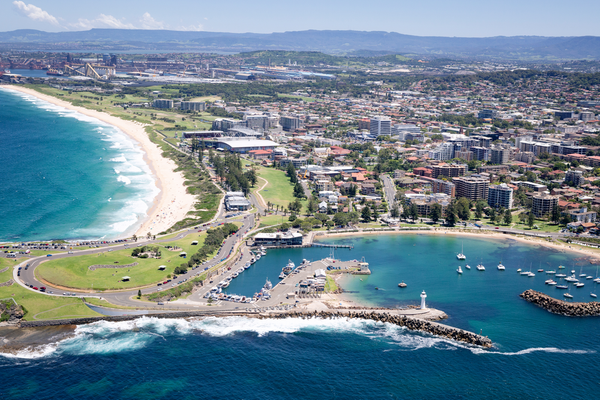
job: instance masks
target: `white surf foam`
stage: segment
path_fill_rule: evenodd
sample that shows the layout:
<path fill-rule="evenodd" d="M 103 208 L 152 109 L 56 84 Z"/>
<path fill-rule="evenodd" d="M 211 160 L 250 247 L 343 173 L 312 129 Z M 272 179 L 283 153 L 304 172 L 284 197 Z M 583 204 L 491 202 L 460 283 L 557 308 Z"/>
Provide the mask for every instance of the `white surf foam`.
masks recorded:
<path fill-rule="evenodd" d="M 131 183 L 131 179 L 125 176 L 121 175 L 120 174 L 117 178 L 117 181 L 122 182 L 126 185 L 132 184 Z"/>

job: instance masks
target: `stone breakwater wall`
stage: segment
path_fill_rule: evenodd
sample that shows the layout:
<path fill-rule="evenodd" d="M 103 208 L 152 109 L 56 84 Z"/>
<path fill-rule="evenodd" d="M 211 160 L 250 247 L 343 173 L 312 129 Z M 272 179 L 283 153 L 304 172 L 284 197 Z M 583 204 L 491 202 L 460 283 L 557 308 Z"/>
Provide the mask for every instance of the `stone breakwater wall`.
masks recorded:
<path fill-rule="evenodd" d="M 371 320 L 378 322 L 389 323 L 404 327 L 410 330 L 425 332 L 437 336 L 447 338 L 454 341 L 462 342 L 487 348 L 492 348 L 492 341 L 488 338 L 471 332 L 418 318 L 401 315 L 396 315 L 386 312 L 360 311 L 324 311 L 308 313 L 304 312 L 290 311 L 290 312 L 275 314 L 262 314 L 255 317 L 260 318 L 286 318 L 290 317 L 307 318 L 349 318 Z"/>
<path fill-rule="evenodd" d="M 594 302 L 587 303 L 577 302 L 569 302 L 558 300 L 539 292 L 530 289 L 520 294 L 520 297 L 527 301 L 536 305 L 552 313 L 562 315 L 576 317 L 600 316 L 600 302 Z"/>
<path fill-rule="evenodd" d="M 146 317 L 165 318 L 217 317 L 242 316 L 261 319 L 308 318 L 352 318 L 370 320 L 385 323 L 389 323 L 404 327 L 410 330 L 425 332 L 437 336 L 446 338 L 454 341 L 461 342 L 488 348 L 492 348 L 492 342 L 489 338 L 456 328 L 418 318 L 392 314 L 386 312 L 368 311 L 355 311 L 334 311 L 306 312 L 296 311 L 264 313 L 209 311 L 171 312 L 156 314 L 147 314 Z M 126 315 L 122 316 L 110 316 L 44 321 L 21 321 L 20 327 L 39 327 L 65 325 L 76 325 L 87 324 L 100 321 L 108 321 L 117 322 L 137 319 L 145 315 Z"/>
<path fill-rule="evenodd" d="M 138 265 L 138 264 L 139 263 L 135 262 L 134 263 L 123 265 L 114 264 L 100 265 L 93 265 L 88 267 L 88 269 L 92 271 L 96 269 L 102 269 L 115 268 L 115 269 L 132 267 Z"/>

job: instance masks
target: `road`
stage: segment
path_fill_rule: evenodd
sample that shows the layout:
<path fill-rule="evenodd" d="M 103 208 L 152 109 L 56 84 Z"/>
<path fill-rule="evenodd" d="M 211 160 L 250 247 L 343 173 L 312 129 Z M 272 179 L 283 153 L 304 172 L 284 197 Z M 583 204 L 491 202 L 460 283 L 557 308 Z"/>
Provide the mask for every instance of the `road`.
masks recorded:
<path fill-rule="evenodd" d="M 383 174 L 381 176 L 383 183 L 383 187 L 386 200 L 388 204 L 388 210 L 391 210 L 395 202 L 396 188 L 395 184 L 392 178 L 387 175 Z"/>

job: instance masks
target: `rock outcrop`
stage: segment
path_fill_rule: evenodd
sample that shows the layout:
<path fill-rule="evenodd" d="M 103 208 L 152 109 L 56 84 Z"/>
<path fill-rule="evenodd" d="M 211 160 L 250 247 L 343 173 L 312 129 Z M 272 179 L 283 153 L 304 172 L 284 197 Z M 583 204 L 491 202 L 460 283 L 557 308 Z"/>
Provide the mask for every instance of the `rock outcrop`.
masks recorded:
<path fill-rule="evenodd" d="M 577 317 L 600 316 L 600 303 L 596 302 L 582 303 L 584 302 L 568 302 L 555 299 L 545 294 L 530 289 L 520 294 L 520 297 L 527 301 L 536 305 L 552 313 L 567 316 Z"/>
<path fill-rule="evenodd" d="M 0 322 L 7 322 L 10 324 L 18 324 L 21 320 L 24 315 L 24 311 L 23 311 L 22 307 L 16 304 L 10 299 L 8 300 L 4 300 L 0 301 Z"/>

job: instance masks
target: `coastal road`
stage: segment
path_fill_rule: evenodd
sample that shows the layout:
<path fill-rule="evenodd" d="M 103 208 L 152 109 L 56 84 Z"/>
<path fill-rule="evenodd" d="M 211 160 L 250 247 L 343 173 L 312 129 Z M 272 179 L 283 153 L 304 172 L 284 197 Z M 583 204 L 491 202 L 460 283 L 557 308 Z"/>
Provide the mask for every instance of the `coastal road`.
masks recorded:
<path fill-rule="evenodd" d="M 382 174 L 383 187 L 386 200 L 388 204 L 388 210 L 390 210 L 395 202 L 396 188 L 395 184 L 392 178 L 387 175 Z"/>

